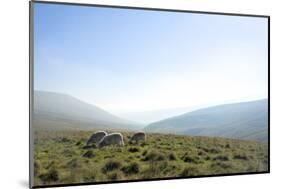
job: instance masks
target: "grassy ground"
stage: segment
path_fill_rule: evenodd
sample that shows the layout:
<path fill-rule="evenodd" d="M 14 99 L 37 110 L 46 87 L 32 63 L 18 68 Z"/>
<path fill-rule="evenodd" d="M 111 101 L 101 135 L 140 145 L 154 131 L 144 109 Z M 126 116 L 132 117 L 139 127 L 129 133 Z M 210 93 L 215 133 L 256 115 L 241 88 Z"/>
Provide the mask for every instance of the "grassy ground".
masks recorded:
<path fill-rule="evenodd" d="M 37 130 L 34 134 L 35 138 L 34 169 L 35 185 L 60 184 L 122 180 L 145 179 L 172 177 L 181 177 L 250 172 L 258 172 L 267 171 L 268 159 L 267 148 L 267 144 L 257 142 L 233 140 L 220 138 L 200 137 L 193 137 L 172 135 L 156 134 L 147 134 L 147 141 L 138 145 L 134 144 L 129 144 L 128 140 L 132 133 L 128 133 L 122 132 L 124 137 L 125 147 L 110 146 L 99 150 L 94 144 L 91 148 L 85 149 L 85 144 L 87 140 L 94 131 L 49 131 Z"/>

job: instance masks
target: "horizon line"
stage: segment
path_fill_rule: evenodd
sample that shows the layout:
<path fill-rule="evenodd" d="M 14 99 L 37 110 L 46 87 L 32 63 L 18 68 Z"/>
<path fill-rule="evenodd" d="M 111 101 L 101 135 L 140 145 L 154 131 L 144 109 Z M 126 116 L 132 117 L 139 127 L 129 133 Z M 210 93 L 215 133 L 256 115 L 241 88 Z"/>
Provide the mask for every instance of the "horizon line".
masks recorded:
<path fill-rule="evenodd" d="M 238 101 L 237 99 L 229 100 L 225 103 L 219 102 L 212 102 L 208 103 L 213 105 L 206 105 L 206 107 L 202 107 L 191 111 L 190 112 L 196 111 L 200 109 L 202 109 L 219 106 L 222 105 L 227 105 L 239 103 L 253 102 L 263 100 L 268 100 L 268 97 L 262 97 L 264 98 L 259 98 L 251 100 L 244 100 Z M 91 103 L 90 103 L 85 100 L 70 94 L 61 92 L 44 90 L 33 89 L 35 93 L 36 92 L 39 92 L 54 93 L 62 95 L 66 95 L 76 99 L 84 103 L 88 104 L 92 106 L 95 106 L 111 114 L 116 115 L 115 113 L 111 113 L 112 111 L 106 109 L 101 106 Z M 124 112 L 120 114 L 137 113 L 155 112 L 159 111 L 175 109 L 188 108 L 190 108 L 198 106 L 205 106 L 203 105 L 207 103 L 202 103 L 204 104 L 198 104 L 194 106 L 188 106 L 172 107 L 168 108 L 170 107 L 160 109 L 146 110 L 136 111 Z M 118 117 L 120 117 L 119 115 Z"/>

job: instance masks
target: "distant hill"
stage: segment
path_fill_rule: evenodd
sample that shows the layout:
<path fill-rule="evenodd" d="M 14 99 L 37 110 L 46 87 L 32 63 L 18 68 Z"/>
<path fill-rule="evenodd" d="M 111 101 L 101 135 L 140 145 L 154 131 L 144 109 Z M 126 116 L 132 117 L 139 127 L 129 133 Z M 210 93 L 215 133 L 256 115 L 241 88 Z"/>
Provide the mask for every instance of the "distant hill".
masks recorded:
<path fill-rule="evenodd" d="M 202 106 L 185 107 L 173 108 L 156 110 L 137 112 L 132 112 L 119 114 L 120 116 L 129 120 L 132 120 L 137 122 L 142 123 L 146 125 L 150 123 L 162 120 L 167 118 L 170 117 L 181 115 L 181 114 L 193 111 L 207 106 L 202 105 Z"/>
<path fill-rule="evenodd" d="M 113 115 L 98 107 L 87 103 L 69 95 L 59 93 L 40 91 L 34 91 L 34 118 L 35 126 L 51 129 L 53 127 L 52 129 L 67 128 L 87 129 L 96 128 L 125 129 L 123 130 L 138 130 L 141 126 L 133 122 L 125 120 Z"/>
<path fill-rule="evenodd" d="M 167 133 L 180 134 L 184 135 L 207 136 L 214 136 L 250 140 L 257 140 L 266 141 L 268 133 L 268 103 L 267 99 L 255 101 L 221 105 L 197 110 L 179 116 L 173 117 L 149 124 L 149 125 L 143 129 L 148 132 Z"/>

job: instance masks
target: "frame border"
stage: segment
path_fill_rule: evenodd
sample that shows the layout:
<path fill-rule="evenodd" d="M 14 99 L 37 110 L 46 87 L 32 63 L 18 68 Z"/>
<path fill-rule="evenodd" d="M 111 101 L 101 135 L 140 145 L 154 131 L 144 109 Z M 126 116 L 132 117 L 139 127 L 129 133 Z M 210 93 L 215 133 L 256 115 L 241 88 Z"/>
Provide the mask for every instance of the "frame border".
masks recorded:
<path fill-rule="evenodd" d="M 80 3 L 49 1 L 34 0 L 30 0 L 29 3 L 29 188 L 46 188 L 57 187 L 78 186 L 108 184 L 122 183 L 158 181 L 197 178 L 204 178 L 221 177 L 230 176 L 249 175 L 266 174 L 270 173 L 270 16 L 268 15 L 251 14 L 237 13 L 215 12 L 201 11 L 190 10 L 176 9 L 152 8 L 148 7 L 138 7 L 128 6 L 114 5 L 96 4 Z M 180 177 L 172 177 L 158 178 L 146 179 L 124 180 L 111 181 L 97 182 L 73 183 L 65 184 L 41 185 L 33 185 L 34 179 L 33 174 L 34 176 L 33 163 L 34 162 L 33 155 L 33 139 L 32 126 L 33 104 L 33 95 L 34 85 L 33 87 L 34 77 L 33 79 L 34 72 L 33 68 L 34 64 L 34 22 L 33 5 L 38 3 L 43 4 L 63 5 L 74 6 L 95 7 L 106 8 L 117 8 L 121 9 L 142 10 L 151 11 L 174 12 L 183 13 L 206 14 L 212 15 L 235 16 L 246 17 L 267 18 L 267 45 L 268 49 L 267 53 L 268 57 L 268 107 L 268 171 L 258 172 L 235 173 L 227 174 L 205 175 L 200 176 Z"/>
<path fill-rule="evenodd" d="M 29 1 L 29 188 L 33 188 L 34 178 L 34 142 L 32 126 L 33 119 L 32 114 L 33 116 L 33 93 L 34 89 L 33 84 L 33 77 L 34 73 L 33 69 L 34 61 L 34 48 L 33 44 L 34 34 L 34 26 L 33 19 L 34 21 L 33 10 L 33 2 L 31 1 Z"/>
<path fill-rule="evenodd" d="M 52 4 L 61 5 L 80 6 L 91 7 L 112 8 L 126 9 L 139 10 L 157 11 L 174 12 L 190 13 L 201 14 L 210 14 L 215 15 L 234 16 L 253 17 L 269 18 L 270 17 L 269 15 L 253 14 L 236 13 L 224 12 L 215 12 L 209 11 L 211 12 L 205 11 L 186 10 L 184 9 L 172 9 L 160 8 L 140 7 L 129 6 L 119 5 L 115 5 L 97 4 L 83 3 L 65 2 L 51 1 L 45 0 L 47 1 L 37 0 L 31 0 L 32 4 L 33 3 Z"/>

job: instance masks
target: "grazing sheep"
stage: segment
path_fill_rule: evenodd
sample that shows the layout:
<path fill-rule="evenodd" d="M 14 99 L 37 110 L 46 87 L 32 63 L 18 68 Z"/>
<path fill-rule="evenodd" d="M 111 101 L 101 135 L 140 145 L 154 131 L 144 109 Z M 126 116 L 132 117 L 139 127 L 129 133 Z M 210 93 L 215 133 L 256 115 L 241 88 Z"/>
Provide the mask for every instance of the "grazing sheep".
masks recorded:
<path fill-rule="evenodd" d="M 131 137 L 130 142 L 136 141 L 134 142 L 138 143 L 140 141 L 145 141 L 146 140 L 146 136 L 144 132 L 138 132 L 136 133 Z"/>
<path fill-rule="evenodd" d="M 111 133 L 113 134 L 109 134 L 103 137 L 99 143 L 98 146 L 99 148 L 103 148 L 104 146 L 111 145 L 118 145 L 122 146 L 124 145 L 123 138 L 122 134 L 120 133 Z"/>
<path fill-rule="evenodd" d="M 97 132 L 96 132 L 93 134 L 92 135 L 87 142 L 87 146 L 88 145 L 92 143 L 96 143 L 100 142 L 100 141 L 103 137 L 107 135 L 108 134 L 104 131 L 99 131 Z"/>

